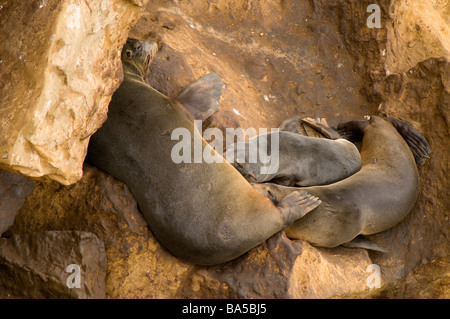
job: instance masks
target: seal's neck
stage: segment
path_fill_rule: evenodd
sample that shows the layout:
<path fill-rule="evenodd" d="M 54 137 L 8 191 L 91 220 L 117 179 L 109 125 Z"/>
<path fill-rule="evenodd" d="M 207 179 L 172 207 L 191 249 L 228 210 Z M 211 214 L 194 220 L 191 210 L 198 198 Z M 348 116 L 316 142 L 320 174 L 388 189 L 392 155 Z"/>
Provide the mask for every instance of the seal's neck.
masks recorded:
<path fill-rule="evenodd" d="M 123 62 L 123 68 L 124 74 L 127 74 L 128 76 L 137 77 L 141 80 L 144 80 L 145 75 L 143 70 L 134 64 L 127 62 Z"/>

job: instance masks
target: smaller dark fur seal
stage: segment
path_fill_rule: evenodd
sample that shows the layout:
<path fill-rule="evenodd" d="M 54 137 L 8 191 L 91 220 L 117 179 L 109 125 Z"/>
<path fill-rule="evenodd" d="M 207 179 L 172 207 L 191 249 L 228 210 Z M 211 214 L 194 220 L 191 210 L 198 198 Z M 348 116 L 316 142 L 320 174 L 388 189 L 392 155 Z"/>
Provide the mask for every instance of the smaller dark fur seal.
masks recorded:
<path fill-rule="evenodd" d="M 236 143 L 227 148 L 227 159 L 234 155 L 235 161 L 231 164 L 251 183 L 271 182 L 287 186 L 309 186 L 330 184 L 350 176 L 361 169 L 361 158 L 357 147 L 352 143 L 344 139 L 333 140 L 324 138 L 304 136 L 296 133 L 285 131 L 277 131 L 252 137 L 248 141 Z M 271 150 L 272 135 L 277 135 L 278 146 L 277 169 L 268 173 L 263 173 L 262 169 L 271 164 L 258 161 L 250 161 L 250 151 L 256 151 L 257 147 L 248 147 L 252 144 Z M 240 148 L 245 151 L 243 158 L 238 158 Z"/>

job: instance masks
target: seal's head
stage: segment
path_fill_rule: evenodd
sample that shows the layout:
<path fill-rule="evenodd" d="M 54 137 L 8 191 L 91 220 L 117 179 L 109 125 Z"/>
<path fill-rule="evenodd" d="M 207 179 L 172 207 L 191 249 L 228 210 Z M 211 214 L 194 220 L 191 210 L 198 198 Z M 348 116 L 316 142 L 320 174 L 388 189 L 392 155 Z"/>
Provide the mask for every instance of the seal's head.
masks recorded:
<path fill-rule="evenodd" d="M 121 57 L 124 68 L 128 68 L 131 72 L 135 73 L 143 78 L 148 74 L 150 64 L 152 60 L 156 54 L 158 47 L 155 42 L 142 41 L 134 38 L 128 38 L 126 43 L 123 48 Z"/>
<path fill-rule="evenodd" d="M 386 122 L 382 117 L 373 115 L 367 115 L 363 117 L 371 126 L 375 127 L 379 127 L 385 125 L 385 121 Z"/>
<path fill-rule="evenodd" d="M 227 160 L 230 164 L 244 176 L 250 183 L 255 183 L 264 181 L 262 177 L 258 175 L 259 167 L 255 164 L 252 165 L 249 160 L 248 150 L 243 142 L 239 142 L 231 145 L 227 147 L 225 156 Z M 237 145 L 241 145 L 241 149 L 239 150 Z M 245 154 L 242 153 L 245 152 Z"/>

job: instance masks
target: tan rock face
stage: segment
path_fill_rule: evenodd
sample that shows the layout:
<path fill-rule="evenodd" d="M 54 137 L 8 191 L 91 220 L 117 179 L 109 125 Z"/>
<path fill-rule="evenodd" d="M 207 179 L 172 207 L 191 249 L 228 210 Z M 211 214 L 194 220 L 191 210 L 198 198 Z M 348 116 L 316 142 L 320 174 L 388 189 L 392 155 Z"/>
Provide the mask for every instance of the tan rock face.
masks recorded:
<path fill-rule="evenodd" d="M 2 98 L 0 106 L 0 167 L 10 170 L 14 170 L 31 177 L 48 177 L 66 185 L 74 183 L 82 177 L 82 166 L 90 136 L 98 129 L 106 118 L 107 108 L 112 94 L 121 82 L 122 77 L 120 59 L 120 51 L 126 39 L 128 30 L 137 18 L 140 7 L 127 1 L 119 0 L 110 2 L 88 1 L 61 1 L 44 0 L 30 2 L 10 1 L 2 5 L 0 9 L 0 94 Z"/>
<path fill-rule="evenodd" d="M 437 58 L 444 57 L 450 60 L 450 6 L 448 1 L 440 0 L 434 0 L 429 2 L 419 1 L 406 2 L 402 1 L 393 1 L 389 8 L 389 15 L 392 19 L 390 24 L 386 27 L 388 31 L 387 36 L 388 40 L 386 66 L 386 70 L 391 73 L 405 72 L 414 67 L 420 62 L 429 58 Z"/>

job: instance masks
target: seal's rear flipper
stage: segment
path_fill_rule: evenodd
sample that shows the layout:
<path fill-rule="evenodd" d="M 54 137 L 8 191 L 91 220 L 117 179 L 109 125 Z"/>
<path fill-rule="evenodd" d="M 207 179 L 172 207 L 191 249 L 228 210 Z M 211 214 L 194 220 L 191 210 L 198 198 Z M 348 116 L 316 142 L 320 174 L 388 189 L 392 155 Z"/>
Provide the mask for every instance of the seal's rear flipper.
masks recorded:
<path fill-rule="evenodd" d="M 304 123 L 308 125 L 324 135 L 326 137 L 333 140 L 338 139 L 342 138 L 341 137 L 338 132 L 331 128 L 323 124 L 319 121 L 311 118 L 304 118 L 306 119 L 302 119 L 302 123 Z"/>
<path fill-rule="evenodd" d="M 282 217 L 286 227 L 290 226 L 294 221 L 302 217 L 320 205 L 321 201 L 318 197 L 307 194 L 305 191 L 294 191 L 279 202 L 277 206 L 282 213 Z"/>
<path fill-rule="evenodd" d="M 280 131 L 284 131 L 291 132 L 303 135 L 305 136 L 306 132 L 301 124 L 301 119 L 299 115 L 293 115 L 285 120 L 280 124 L 279 129 Z"/>
<path fill-rule="evenodd" d="M 204 120 L 214 113 L 218 111 L 218 106 L 224 85 L 219 76 L 215 73 L 211 73 L 202 77 L 188 86 L 183 91 L 178 97 L 177 99 L 193 117 L 196 120 Z"/>
<path fill-rule="evenodd" d="M 326 138 L 330 138 L 329 130 L 333 130 L 329 127 L 325 118 L 319 118 L 313 119 L 311 118 L 303 119 L 298 115 L 293 115 L 282 122 L 279 127 L 279 131 L 286 131 L 296 133 L 304 136 L 313 137 Z M 334 137 L 339 138 L 337 135 Z M 319 126 L 315 126 L 316 123 Z M 323 131 L 325 127 L 325 132 Z M 309 123 L 313 123 L 312 125 Z"/>
<path fill-rule="evenodd" d="M 377 244 L 376 244 L 363 236 L 358 236 L 349 242 L 341 245 L 342 246 L 350 248 L 361 248 L 385 253 L 389 253 L 389 250 Z"/>
<path fill-rule="evenodd" d="M 390 123 L 396 128 L 398 132 L 404 139 L 410 148 L 414 156 L 415 160 L 418 165 L 423 165 L 426 159 L 430 159 L 429 154 L 431 153 L 431 149 L 428 143 L 424 137 L 408 123 L 398 119 L 390 117 L 383 118 Z"/>

